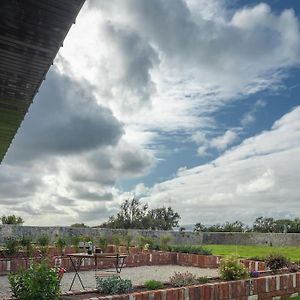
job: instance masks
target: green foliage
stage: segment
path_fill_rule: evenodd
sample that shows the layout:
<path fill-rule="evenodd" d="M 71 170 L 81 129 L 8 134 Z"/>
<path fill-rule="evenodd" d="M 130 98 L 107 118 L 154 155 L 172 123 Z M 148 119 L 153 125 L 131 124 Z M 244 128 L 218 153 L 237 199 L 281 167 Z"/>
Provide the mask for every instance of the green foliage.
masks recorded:
<path fill-rule="evenodd" d="M 151 244 L 148 242 L 152 242 L 151 238 L 146 237 L 141 235 L 140 235 L 138 236 L 137 236 L 136 240 L 138 248 L 141 250 L 145 249 L 146 244 Z"/>
<path fill-rule="evenodd" d="M 240 263 L 238 259 L 234 256 L 233 256 L 221 259 L 220 265 L 219 269 L 221 278 L 225 280 L 234 280 L 245 279 L 249 277 L 248 271 L 244 265 Z"/>
<path fill-rule="evenodd" d="M 75 223 L 71 225 L 70 226 L 70 227 L 81 228 L 86 228 L 90 227 L 88 226 L 83 223 Z"/>
<path fill-rule="evenodd" d="M 39 236 L 37 240 L 38 244 L 40 247 L 41 255 L 44 257 L 46 257 L 48 253 L 49 248 L 50 240 L 49 236 L 45 234 L 44 234 L 40 236 Z"/>
<path fill-rule="evenodd" d="M 210 226 L 206 226 L 200 223 L 196 223 L 194 227 L 194 232 L 244 232 L 249 231 L 249 228 L 245 224 L 240 221 L 235 221 L 231 223 L 229 222 L 227 222 L 223 224 L 217 224 Z"/>
<path fill-rule="evenodd" d="M 155 280 L 149 280 L 144 283 L 144 284 L 147 289 L 152 290 L 156 290 L 164 288 L 164 286 L 162 282 Z"/>
<path fill-rule="evenodd" d="M 99 291 L 100 292 L 109 295 L 128 293 L 133 290 L 133 288 L 131 280 L 126 279 L 122 279 L 118 276 L 111 276 L 113 277 L 104 278 L 100 277 L 96 277 L 96 287 Z"/>
<path fill-rule="evenodd" d="M 20 271 L 14 274 L 9 274 L 9 280 L 11 287 L 12 293 L 15 298 L 19 300 L 55 300 L 59 299 L 60 292 L 60 288 L 59 286 L 60 280 L 56 270 L 49 268 L 46 262 L 39 264 L 35 264 L 28 269 Z"/>
<path fill-rule="evenodd" d="M 143 204 L 137 199 L 133 198 L 132 200 L 126 200 L 121 204 L 120 209 L 116 216 L 111 216 L 107 222 L 101 225 L 101 227 L 108 228 L 138 229 L 151 229 L 170 230 L 174 227 L 177 227 L 180 217 L 178 213 L 174 212 L 171 207 L 165 207 L 149 210 L 148 209 L 148 204 Z"/>
<path fill-rule="evenodd" d="M 169 246 L 168 246 L 171 240 L 171 236 L 167 235 L 164 235 L 160 237 L 160 247 L 162 251 L 167 251 L 169 250 Z"/>
<path fill-rule="evenodd" d="M 113 245 L 118 246 L 116 247 L 120 246 L 121 242 L 121 238 L 120 235 L 115 235 L 117 234 L 113 235 L 112 236 L 112 241 Z"/>
<path fill-rule="evenodd" d="M 74 246 L 77 253 L 79 250 L 79 244 L 81 240 L 81 237 L 79 236 L 71 236 L 69 239 L 69 241 L 70 245 Z"/>
<path fill-rule="evenodd" d="M 123 238 L 125 245 L 127 249 L 128 251 L 129 249 L 129 248 L 131 245 L 133 240 L 133 236 L 130 234 L 126 234 Z"/>
<path fill-rule="evenodd" d="M 105 252 L 106 249 L 108 245 L 108 241 L 106 237 L 100 237 L 99 240 L 99 245 L 102 251 Z"/>
<path fill-rule="evenodd" d="M 2 224 L 8 224 L 17 225 L 21 225 L 25 222 L 24 221 L 21 217 L 13 215 L 5 216 L 4 214 L 1 218 Z"/>
<path fill-rule="evenodd" d="M 61 236 L 57 237 L 57 238 L 55 242 L 55 245 L 58 249 L 61 256 L 65 255 L 64 254 L 65 247 L 67 246 L 67 239 L 65 237 Z"/>
<path fill-rule="evenodd" d="M 17 254 L 17 253 L 19 249 L 19 241 L 16 239 L 11 237 L 6 239 L 5 238 L 5 242 L 4 245 L 6 249 L 6 253 L 9 255 L 13 256 L 13 255 Z"/>
<path fill-rule="evenodd" d="M 202 277 L 198 277 L 197 279 L 199 283 L 200 284 L 204 284 L 208 283 L 210 279 L 206 276 L 200 276 Z"/>
<path fill-rule="evenodd" d="M 170 247 L 170 251 L 173 252 L 188 253 L 192 254 L 205 255 L 212 255 L 212 251 L 208 249 L 201 247 L 203 246 L 193 245 L 173 245 L 171 246 Z"/>
<path fill-rule="evenodd" d="M 187 271 L 187 272 L 182 273 L 180 272 L 175 272 L 174 275 L 169 278 L 170 284 L 175 287 L 179 287 L 191 285 L 195 285 L 195 284 L 199 283 L 199 282 L 196 277 L 196 276 L 191 273 Z"/>
<path fill-rule="evenodd" d="M 33 255 L 33 251 L 32 238 L 31 236 L 23 236 L 23 237 L 20 241 L 21 247 L 22 245 L 23 250 L 25 250 L 27 258 L 31 257 Z"/>
<path fill-rule="evenodd" d="M 276 253 L 272 253 L 265 258 L 265 262 L 267 267 L 274 272 L 276 272 L 280 269 L 288 266 L 289 262 L 289 261 L 284 255 Z"/>

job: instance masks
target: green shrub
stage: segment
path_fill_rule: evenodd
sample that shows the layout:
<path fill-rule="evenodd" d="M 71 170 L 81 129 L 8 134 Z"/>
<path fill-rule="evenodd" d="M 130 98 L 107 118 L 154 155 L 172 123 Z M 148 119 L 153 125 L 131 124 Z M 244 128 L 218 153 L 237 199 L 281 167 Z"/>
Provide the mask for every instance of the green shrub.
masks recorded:
<path fill-rule="evenodd" d="M 280 254 L 272 253 L 265 258 L 265 262 L 267 267 L 274 272 L 278 271 L 280 269 L 288 266 L 289 262 L 289 261 L 284 255 Z"/>
<path fill-rule="evenodd" d="M 104 278 L 100 277 L 96 277 L 96 286 L 99 291 L 100 292 L 109 295 L 128 293 L 133 290 L 133 288 L 131 280 L 127 279 L 122 279 L 118 276 L 111 276 L 113 277 Z"/>
<path fill-rule="evenodd" d="M 160 237 L 160 249 L 163 251 L 168 251 L 169 249 L 168 243 L 169 244 L 171 240 L 171 237 L 168 235 L 164 235 Z"/>
<path fill-rule="evenodd" d="M 9 215 L 7 216 L 3 215 L 1 218 L 2 224 L 8 224 L 17 225 L 21 225 L 25 222 L 24 221 L 21 217 L 13 215 Z"/>
<path fill-rule="evenodd" d="M 55 244 L 55 245 L 58 249 L 61 256 L 65 255 L 64 254 L 65 248 L 67 245 L 67 241 L 65 237 L 61 236 L 60 236 L 56 239 Z"/>
<path fill-rule="evenodd" d="M 197 279 L 200 284 L 205 284 L 209 282 L 209 278 L 206 276 L 201 276 L 203 277 L 198 277 Z"/>
<path fill-rule="evenodd" d="M 233 257 L 224 258 L 221 260 L 219 269 L 221 278 L 225 280 L 232 280 L 245 279 L 249 277 L 248 271 L 246 268 L 236 257 L 232 256 Z"/>
<path fill-rule="evenodd" d="M 195 285 L 195 284 L 199 283 L 199 282 L 196 277 L 196 276 L 191 273 L 187 271 L 188 272 L 183 273 L 179 272 L 175 272 L 174 275 L 169 278 L 170 284 L 175 287 L 179 287 L 191 285 Z"/>
<path fill-rule="evenodd" d="M 40 247 L 41 254 L 44 258 L 48 253 L 50 241 L 50 239 L 48 235 L 44 234 L 40 236 L 39 236 L 37 240 Z"/>
<path fill-rule="evenodd" d="M 13 256 L 13 255 L 17 254 L 17 253 L 19 249 L 19 241 L 16 239 L 11 237 L 6 239 L 5 238 L 5 243 L 4 245 L 6 249 L 6 254 Z"/>
<path fill-rule="evenodd" d="M 100 237 L 99 240 L 99 245 L 102 251 L 105 252 L 106 249 L 108 245 L 108 241 L 106 237 Z"/>
<path fill-rule="evenodd" d="M 81 240 L 81 237 L 79 236 L 71 236 L 69 239 L 70 246 L 71 244 L 74 248 L 75 246 L 75 251 L 78 252 L 79 252 L 79 244 Z"/>
<path fill-rule="evenodd" d="M 144 284 L 147 289 L 151 290 L 155 290 L 164 288 L 164 286 L 162 282 L 155 280 L 149 280 L 144 283 Z"/>
<path fill-rule="evenodd" d="M 121 239 L 119 235 L 113 235 L 112 237 L 112 241 L 113 245 L 118 246 L 116 247 L 120 246 L 121 242 Z"/>
<path fill-rule="evenodd" d="M 124 243 L 127 249 L 128 251 L 130 246 L 131 246 L 133 238 L 131 234 L 126 234 L 123 238 Z"/>
<path fill-rule="evenodd" d="M 212 251 L 204 248 L 202 246 L 194 245 L 173 245 L 171 246 L 170 247 L 170 251 L 175 252 L 186 253 L 202 255 L 212 255 Z"/>
<path fill-rule="evenodd" d="M 60 292 L 60 288 L 59 286 L 60 280 L 56 270 L 49 268 L 46 262 L 39 264 L 35 264 L 28 269 L 20 271 L 14 274 L 9 274 L 9 281 L 11 286 L 11 290 L 14 297 L 19 300 L 55 300 L 59 299 Z"/>
<path fill-rule="evenodd" d="M 22 246 L 23 250 L 25 250 L 27 258 L 31 257 L 33 254 L 33 249 L 32 240 L 31 236 L 23 236 L 23 237 L 20 242 L 21 246 Z"/>

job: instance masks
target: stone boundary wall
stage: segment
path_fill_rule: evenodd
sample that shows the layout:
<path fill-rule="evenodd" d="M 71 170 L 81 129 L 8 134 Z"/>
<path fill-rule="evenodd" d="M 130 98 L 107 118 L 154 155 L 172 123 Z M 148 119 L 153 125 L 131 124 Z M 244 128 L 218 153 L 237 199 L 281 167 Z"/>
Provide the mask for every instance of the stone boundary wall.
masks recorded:
<path fill-rule="evenodd" d="M 211 232 L 196 233 L 187 231 L 185 232 L 171 231 L 149 230 L 133 230 L 115 229 L 93 228 L 56 227 L 27 226 L 5 225 L 0 225 L 0 245 L 4 243 L 5 238 L 12 237 L 20 238 L 29 235 L 35 238 L 43 234 L 48 234 L 53 242 L 57 236 L 63 236 L 68 237 L 82 235 L 97 237 L 98 236 L 110 236 L 114 234 L 123 235 L 129 233 L 134 237 L 141 235 L 153 238 L 158 240 L 162 235 L 170 235 L 172 239 L 171 244 L 223 244 L 250 245 L 290 246 L 296 246 L 300 245 L 300 233 L 248 233 L 227 233 L 221 232 L 209 233 Z"/>
<path fill-rule="evenodd" d="M 200 285 L 190 286 L 179 288 L 174 288 L 162 290 L 152 291 L 138 292 L 127 295 L 103 296 L 102 297 L 86 298 L 86 300 L 170 300 L 198 300 L 202 299 L 207 300 L 274 300 L 285 299 L 290 296 L 298 296 L 300 292 L 300 273 L 294 273 L 292 274 L 283 274 L 243 280 L 224 282 L 219 282 Z"/>
<path fill-rule="evenodd" d="M 201 255 L 181 253 L 156 251 L 132 254 L 131 254 L 126 258 L 124 267 L 152 266 L 157 265 L 173 265 L 190 266 L 202 268 L 218 268 L 220 260 L 220 256 L 206 255 Z M 40 258 L 34 258 L 29 261 L 24 258 L 2 258 L 0 261 L 0 274 L 4 275 L 10 272 L 14 272 L 21 268 L 26 268 L 34 261 L 40 261 Z M 62 257 L 54 256 L 50 258 L 51 266 L 60 266 L 64 268 L 69 272 L 74 271 L 69 258 L 67 257 Z M 241 261 L 249 271 L 257 270 L 263 272 L 266 268 L 264 262 L 247 260 L 241 260 Z M 112 259 L 99 259 L 97 264 L 99 269 L 106 269 L 114 267 Z M 80 269 L 83 270 L 94 270 L 94 258 L 85 258 Z"/>

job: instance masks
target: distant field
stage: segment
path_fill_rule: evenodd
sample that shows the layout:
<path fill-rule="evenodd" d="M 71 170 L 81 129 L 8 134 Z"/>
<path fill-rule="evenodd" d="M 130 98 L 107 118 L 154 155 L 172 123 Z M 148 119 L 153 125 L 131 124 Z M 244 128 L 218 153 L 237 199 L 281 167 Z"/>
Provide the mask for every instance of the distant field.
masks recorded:
<path fill-rule="evenodd" d="M 300 247 L 293 246 L 283 247 L 258 246 L 224 245 L 205 245 L 204 248 L 212 250 L 214 255 L 233 255 L 231 254 L 237 255 L 242 258 L 258 257 L 262 258 L 269 254 L 274 252 L 276 253 L 280 253 L 284 255 L 292 260 L 300 260 Z"/>

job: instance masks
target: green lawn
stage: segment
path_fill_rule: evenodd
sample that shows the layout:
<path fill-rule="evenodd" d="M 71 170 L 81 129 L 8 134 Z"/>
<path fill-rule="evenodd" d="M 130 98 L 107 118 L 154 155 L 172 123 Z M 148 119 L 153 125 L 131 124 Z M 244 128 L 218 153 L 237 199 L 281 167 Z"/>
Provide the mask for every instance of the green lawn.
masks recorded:
<path fill-rule="evenodd" d="M 300 261 L 300 247 L 293 246 L 285 247 L 256 246 L 224 245 L 205 245 L 204 248 L 212 250 L 214 255 L 237 255 L 242 258 L 262 257 L 262 258 L 269 254 L 273 252 L 280 253 L 284 255 L 293 261 L 298 260 Z"/>

